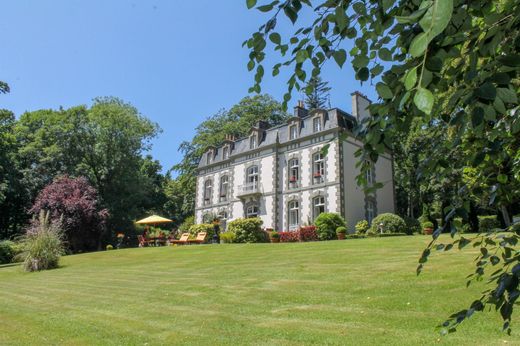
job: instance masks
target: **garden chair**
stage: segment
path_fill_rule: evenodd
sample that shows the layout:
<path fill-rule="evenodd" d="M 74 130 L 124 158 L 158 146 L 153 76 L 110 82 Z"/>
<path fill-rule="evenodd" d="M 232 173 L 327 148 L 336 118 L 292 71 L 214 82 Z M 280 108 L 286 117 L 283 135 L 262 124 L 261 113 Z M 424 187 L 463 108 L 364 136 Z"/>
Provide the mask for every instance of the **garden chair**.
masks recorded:
<path fill-rule="evenodd" d="M 180 238 L 179 240 L 171 240 L 170 243 L 175 244 L 189 244 L 189 237 L 190 233 L 183 233 Z"/>
<path fill-rule="evenodd" d="M 196 239 L 188 241 L 191 243 L 200 244 L 205 242 L 207 234 L 207 232 L 199 232 L 197 235 Z"/>
<path fill-rule="evenodd" d="M 137 246 L 141 247 L 145 247 L 147 244 L 146 240 L 142 235 L 138 235 L 138 241 L 139 245 Z"/>

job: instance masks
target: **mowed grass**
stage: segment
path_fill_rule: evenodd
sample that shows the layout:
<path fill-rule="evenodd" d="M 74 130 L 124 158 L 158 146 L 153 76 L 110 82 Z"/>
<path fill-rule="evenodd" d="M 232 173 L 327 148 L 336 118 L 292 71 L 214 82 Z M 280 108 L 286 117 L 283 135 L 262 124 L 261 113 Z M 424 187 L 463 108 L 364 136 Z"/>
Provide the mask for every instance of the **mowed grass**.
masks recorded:
<path fill-rule="evenodd" d="M 235 344 L 268 345 L 331 344 L 342 345 L 426 345 L 430 344 L 489 345 L 520 344 L 519 330 L 515 327 L 511 336 L 501 333 L 501 318 L 494 312 L 477 313 L 454 334 L 441 337 L 435 327 L 451 313 L 468 306 L 483 288 L 483 282 L 465 289 L 465 276 L 474 270 L 471 262 L 476 255 L 475 249 L 434 254 L 423 273 L 417 278 L 415 271 L 418 257 L 430 236 L 403 237 L 306 243 L 209 245 L 132 249 L 94 253 L 63 257 L 61 268 L 45 272 L 23 273 L 19 266 L 0 267 L 0 345 L 52 344 L 75 345 L 93 345 Z"/>

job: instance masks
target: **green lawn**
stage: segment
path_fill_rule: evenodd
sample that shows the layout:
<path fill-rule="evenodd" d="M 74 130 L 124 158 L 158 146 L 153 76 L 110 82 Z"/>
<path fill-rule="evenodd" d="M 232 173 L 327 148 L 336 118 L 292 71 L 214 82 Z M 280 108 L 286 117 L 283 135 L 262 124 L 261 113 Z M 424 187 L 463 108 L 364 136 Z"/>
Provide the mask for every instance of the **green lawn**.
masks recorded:
<path fill-rule="evenodd" d="M 476 254 L 474 250 L 433 255 L 423 274 L 417 278 L 415 274 L 416 262 L 422 248 L 431 238 L 424 236 L 305 243 L 224 245 L 210 245 L 133 249 L 69 256 L 62 259 L 62 268 L 38 273 L 22 273 L 20 266 L 0 267 L 0 345 L 16 345 L 39 344 L 98 345 L 219 344 L 291 345 L 305 344 L 372 345 L 420 345 L 429 344 L 484 345 L 520 344 L 518 324 L 514 325 L 513 336 L 508 336 L 500 331 L 501 321 L 496 313 L 476 314 L 454 334 L 442 338 L 434 327 L 456 309 L 467 307 L 483 286 L 465 287 L 465 276 L 473 270 L 472 261 Z"/>

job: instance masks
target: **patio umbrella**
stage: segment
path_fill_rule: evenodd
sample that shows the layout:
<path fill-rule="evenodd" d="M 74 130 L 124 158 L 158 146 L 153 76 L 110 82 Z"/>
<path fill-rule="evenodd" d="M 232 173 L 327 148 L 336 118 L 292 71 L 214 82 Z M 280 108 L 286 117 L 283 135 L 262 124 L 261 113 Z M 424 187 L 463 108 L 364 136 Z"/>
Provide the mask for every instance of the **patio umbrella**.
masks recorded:
<path fill-rule="evenodd" d="M 156 215 L 152 215 L 150 216 L 138 221 L 136 221 L 136 224 L 155 225 L 155 224 L 164 223 L 168 223 L 173 222 L 172 220 Z"/>

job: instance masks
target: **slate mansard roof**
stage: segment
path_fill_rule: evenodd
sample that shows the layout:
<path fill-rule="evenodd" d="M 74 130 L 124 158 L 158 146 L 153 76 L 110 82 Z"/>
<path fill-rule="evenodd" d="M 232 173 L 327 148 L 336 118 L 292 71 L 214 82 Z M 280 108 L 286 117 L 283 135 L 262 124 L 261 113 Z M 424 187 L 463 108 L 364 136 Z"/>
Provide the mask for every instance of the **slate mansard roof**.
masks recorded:
<path fill-rule="evenodd" d="M 226 144 L 213 149 L 213 158 L 210 164 L 207 164 L 207 156 L 211 154 L 210 150 L 202 155 L 198 169 L 228 160 L 243 154 L 261 149 L 277 143 L 282 145 L 288 142 L 295 141 L 322 132 L 337 128 L 352 130 L 357 121 L 354 116 L 338 108 L 333 108 L 328 110 L 319 110 L 311 111 L 309 115 L 301 116 L 295 115 L 284 124 L 265 129 L 258 129 L 259 133 L 259 139 L 256 148 L 250 150 L 250 135 L 246 137 L 229 142 L 230 153 L 228 159 L 223 160 L 223 148 Z M 321 131 L 317 132 L 313 132 L 313 119 L 320 113 L 324 114 Z M 289 140 L 289 126 L 299 122 L 300 126 L 297 138 L 293 140 Z"/>

